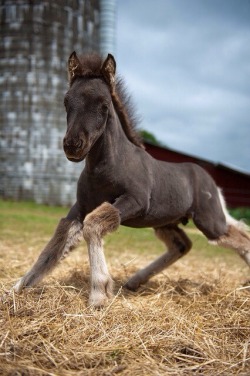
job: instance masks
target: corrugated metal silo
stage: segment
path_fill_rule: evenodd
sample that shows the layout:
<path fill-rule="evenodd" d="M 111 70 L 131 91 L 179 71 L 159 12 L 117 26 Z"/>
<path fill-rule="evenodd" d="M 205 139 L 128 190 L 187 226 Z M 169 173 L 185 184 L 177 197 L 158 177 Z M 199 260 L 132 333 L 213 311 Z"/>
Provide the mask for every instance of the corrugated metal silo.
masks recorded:
<path fill-rule="evenodd" d="M 6 0 L 1 2 L 0 13 L 0 74 L 0 196 L 5 198 L 24 199 L 30 199 L 40 202 L 58 204 L 70 204 L 74 200 L 76 183 L 82 166 L 70 163 L 66 158 L 62 150 L 62 140 L 66 127 L 66 122 L 63 104 L 63 97 L 67 87 L 66 63 L 70 53 L 75 50 L 81 53 L 90 50 L 100 51 L 100 0 L 56 0 L 52 1 L 38 0 L 30 2 L 26 0 Z"/>
<path fill-rule="evenodd" d="M 116 19 L 116 0 L 100 0 L 100 11 L 101 9 L 100 16 L 100 49 L 101 53 L 105 56 L 109 53 L 115 54 L 115 41 Z"/>

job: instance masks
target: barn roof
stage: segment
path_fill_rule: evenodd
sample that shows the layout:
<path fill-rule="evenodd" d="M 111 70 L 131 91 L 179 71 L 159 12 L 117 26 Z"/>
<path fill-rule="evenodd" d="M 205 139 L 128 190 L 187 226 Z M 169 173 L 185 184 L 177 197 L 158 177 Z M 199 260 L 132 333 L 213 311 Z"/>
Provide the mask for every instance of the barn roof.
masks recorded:
<path fill-rule="evenodd" d="M 246 177 L 250 177 L 250 173 L 247 171 L 243 169 L 228 163 L 215 162 L 207 159 L 201 158 L 195 155 L 187 153 L 182 152 L 172 148 L 170 148 L 166 146 L 161 146 L 153 144 L 147 141 L 148 142 L 144 142 L 146 149 L 147 150 L 154 148 L 158 149 L 164 153 L 168 151 L 174 154 L 177 154 L 181 156 L 187 161 L 191 159 L 195 161 L 199 164 L 210 164 L 210 165 L 220 169 L 224 169 L 230 172 L 246 176 Z"/>

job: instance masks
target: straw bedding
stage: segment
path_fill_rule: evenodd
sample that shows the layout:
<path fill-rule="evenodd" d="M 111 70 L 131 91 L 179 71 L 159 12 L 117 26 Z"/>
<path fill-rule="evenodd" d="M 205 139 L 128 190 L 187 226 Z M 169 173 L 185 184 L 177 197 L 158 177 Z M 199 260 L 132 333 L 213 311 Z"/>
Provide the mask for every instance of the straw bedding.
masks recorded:
<path fill-rule="evenodd" d="M 138 267 L 144 265 L 156 255 L 137 254 L 127 250 L 118 259 L 118 253 L 107 254 L 108 264 L 116 286 L 116 296 L 105 309 L 95 310 L 87 306 L 89 283 L 89 271 L 86 253 L 80 248 L 61 264 L 51 276 L 45 279 L 41 285 L 18 296 L 12 293 L 8 296 L 4 295 L 11 285 L 31 264 L 39 250 L 33 247 L 26 248 L 22 245 L 13 247 L 10 242 L 1 242 L 2 256 L 0 263 L 1 289 L 2 300 L 0 306 L 0 374 L 13 376 L 44 375 L 72 376 L 97 375 L 107 376 L 114 375 L 250 375 L 250 303 L 249 270 L 235 254 L 229 257 L 207 258 L 198 257 L 195 250 L 165 272 L 154 278 L 136 293 L 126 291 L 120 287 Z"/>

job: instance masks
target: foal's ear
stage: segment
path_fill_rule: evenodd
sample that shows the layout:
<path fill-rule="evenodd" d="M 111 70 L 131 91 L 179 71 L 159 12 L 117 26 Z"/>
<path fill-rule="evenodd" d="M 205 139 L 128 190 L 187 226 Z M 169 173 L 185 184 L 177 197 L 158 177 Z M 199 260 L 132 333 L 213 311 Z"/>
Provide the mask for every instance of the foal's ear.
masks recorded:
<path fill-rule="evenodd" d="M 79 75 L 81 72 L 80 66 L 80 62 L 75 51 L 73 51 L 68 60 L 68 78 L 70 82 L 72 80 L 74 76 Z"/>
<path fill-rule="evenodd" d="M 113 56 L 114 55 L 108 54 L 107 58 L 105 60 L 102 65 L 101 70 L 102 75 L 103 75 L 105 80 L 111 88 L 113 88 L 115 83 L 115 82 L 116 62 Z"/>

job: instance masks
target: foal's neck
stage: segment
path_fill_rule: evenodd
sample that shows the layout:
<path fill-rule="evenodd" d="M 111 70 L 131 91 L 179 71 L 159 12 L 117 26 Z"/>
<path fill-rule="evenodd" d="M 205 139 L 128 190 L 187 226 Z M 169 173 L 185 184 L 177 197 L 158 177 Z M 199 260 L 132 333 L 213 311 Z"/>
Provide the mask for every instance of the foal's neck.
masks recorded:
<path fill-rule="evenodd" d="M 92 171 L 101 166 L 108 169 L 119 164 L 121 160 L 125 160 L 129 154 L 130 156 L 132 151 L 136 146 L 131 143 L 126 136 L 122 128 L 121 124 L 117 115 L 113 107 L 112 106 L 107 122 L 106 127 L 103 133 L 95 143 L 88 154 L 86 160 L 86 166 L 87 170 Z"/>

